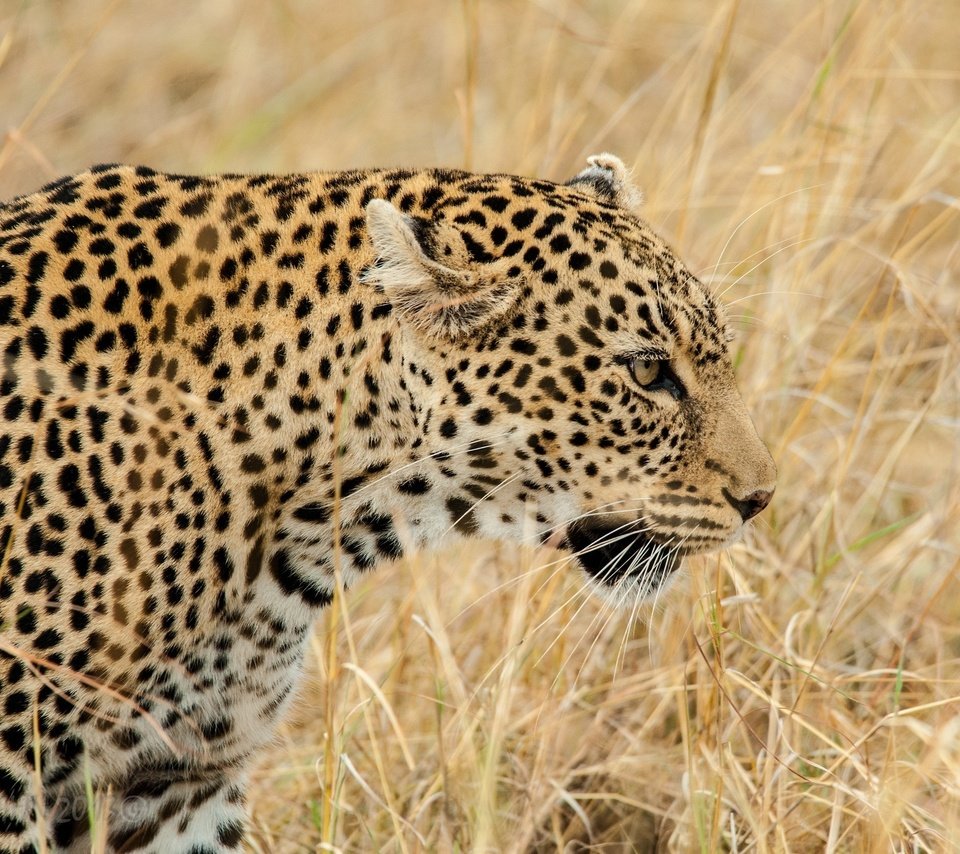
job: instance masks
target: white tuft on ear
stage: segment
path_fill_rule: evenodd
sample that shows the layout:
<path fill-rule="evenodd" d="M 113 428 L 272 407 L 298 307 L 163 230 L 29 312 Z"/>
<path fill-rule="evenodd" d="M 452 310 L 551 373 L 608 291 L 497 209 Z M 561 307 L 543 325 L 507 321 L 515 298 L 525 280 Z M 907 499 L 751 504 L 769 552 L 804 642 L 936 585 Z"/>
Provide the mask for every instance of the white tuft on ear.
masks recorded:
<path fill-rule="evenodd" d="M 621 159 L 611 153 L 602 153 L 588 157 L 589 167 L 581 172 L 567 183 L 588 188 L 597 195 L 633 213 L 638 213 L 644 204 L 643 192 L 632 183 L 630 173 Z"/>
<path fill-rule="evenodd" d="M 418 329 L 451 338 L 475 331 L 505 312 L 513 303 L 519 289 L 520 277 L 509 278 L 505 273 L 506 262 L 497 261 L 470 269 L 456 269 L 437 262 L 428 255 L 415 228 L 416 222 L 403 214 L 389 202 L 374 198 L 366 206 L 367 228 L 377 256 L 376 261 L 363 275 L 363 280 L 377 286 L 390 300 L 399 315 Z"/>
<path fill-rule="evenodd" d="M 408 219 L 390 203 L 381 199 L 373 199 L 366 205 L 367 228 L 377 256 L 377 263 L 365 276 L 375 281 L 385 293 L 389 294 L 396 291 L 413 290 L 428 286 L 430 278 L 430 268 L 435 265 L 426 255 L 416 238 Z"/>

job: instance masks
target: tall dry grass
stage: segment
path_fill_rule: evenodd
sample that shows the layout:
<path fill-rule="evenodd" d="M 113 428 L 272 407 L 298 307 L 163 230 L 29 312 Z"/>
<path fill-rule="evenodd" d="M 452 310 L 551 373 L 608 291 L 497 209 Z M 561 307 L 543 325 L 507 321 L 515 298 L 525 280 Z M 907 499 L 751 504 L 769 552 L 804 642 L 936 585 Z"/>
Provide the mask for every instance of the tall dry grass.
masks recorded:
<path fill-rule="evenodd" d="M 573 572 L 557 571 L 560 555 L 489 546 L 415 559 L 371 577 L 318 625 L 298 710 L 255 775 L 250 846 L 255 851 L 946 851 L 960 847 L 960 383 L 957 366 L 960 343 L 960 8 L 954 0 L 711 0 L 354 2 L 3 0 L 0 20 L 0 192 L 7 196 L 97 161 L 135 161 L 177 171 L 290 170 L 388 164 L 441 164 L 565 177 L 595 150 L 614 150 L 632 165 L 648 196 L 647 215 L 724 299 L 742 335 L 735 347 L 742 388 L 781 469 L 777 497 L 742 546 L 696 562 L 674 592 L 636 620 L 586 598 Z"/>

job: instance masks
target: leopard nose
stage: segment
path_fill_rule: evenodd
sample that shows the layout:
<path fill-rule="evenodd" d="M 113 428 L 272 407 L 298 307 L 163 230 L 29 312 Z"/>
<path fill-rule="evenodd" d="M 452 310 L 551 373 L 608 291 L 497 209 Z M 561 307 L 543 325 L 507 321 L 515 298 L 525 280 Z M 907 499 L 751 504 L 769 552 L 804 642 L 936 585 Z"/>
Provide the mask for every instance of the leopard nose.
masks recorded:
<path fill-rule="evenodd" d="M 773 492 L 766 490 L 756 490 L 749 495 L 742 499 L 735 498 L 725 487 L 723 493 L 728 502 L 739 512 L 744 523 L 759 514 L 770 502 L 772 498 Z"/>

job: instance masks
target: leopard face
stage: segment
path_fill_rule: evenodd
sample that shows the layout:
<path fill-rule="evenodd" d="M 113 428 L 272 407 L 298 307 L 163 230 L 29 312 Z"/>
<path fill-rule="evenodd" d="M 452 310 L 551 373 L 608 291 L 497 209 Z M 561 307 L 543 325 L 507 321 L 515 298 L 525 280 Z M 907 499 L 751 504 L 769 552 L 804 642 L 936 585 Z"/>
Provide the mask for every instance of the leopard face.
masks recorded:
<path fill-rule="evenodd" d="M 775 485 L 775 467 L 743 404 L 734 379 L 724 315 L 714 298 L 637 215 L 637 197 L 618 159 L 602 155 L 567 186 L 542 189 L 535 208 L 525 194 L 491 194 L 430 221 L 404 217 L 384 201 L 370 202 L 368 217 L 380 260 L 365 275 L 394 302 L 413 350 L 420 348 L 440 376 L 431 411 L 431 445 L 448 458 L 460 491 L 445 499 L 452 525 L 467 532 L 516 541 L 535 535 L 571 549 L 588 577 L 601 592 L 616 591 L 622 603 L 659 590 L 686 555 L 723 547 L 769 502 Z"/>

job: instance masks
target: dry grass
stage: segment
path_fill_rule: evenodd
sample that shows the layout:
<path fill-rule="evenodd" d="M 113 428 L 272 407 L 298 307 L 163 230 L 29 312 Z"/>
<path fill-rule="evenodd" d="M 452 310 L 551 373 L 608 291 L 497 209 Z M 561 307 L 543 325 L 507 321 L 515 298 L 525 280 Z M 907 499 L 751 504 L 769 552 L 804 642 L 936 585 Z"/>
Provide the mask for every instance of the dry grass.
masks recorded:
<path fill-rule="evenodd" d="M 321 621 L 297 713 L 255 775 L 250 845 L 258 851 L 714 851 L 941 851 L 960 841 L 960 391 L 957 368 L 960 343 L 960 7 L 952 0 L 522 2 L 516 0 L 318 3 L 301 0 L 168 0 L 164 3 L 6 0 L 0 8 L 0 120 L 9 133 L 0 153 L 0 194 L 8 195 L 99 160 L 136 161 L 179 171 L 289 170 L 401 163 L 460 165 L 564 177 L 594 151 L 612 149 L 633 165 L 648 197 L 647 216 L 724 297 L 743 332 L 737 354 L 742 387 L 780 466 L 778 497 L 743 545 L 697 563 L 669 600 L 641 622 L 586 601 L 572 572 L 553 572 L 556 555 L 489 547 L 417 559 L 376 575 Z"/>

